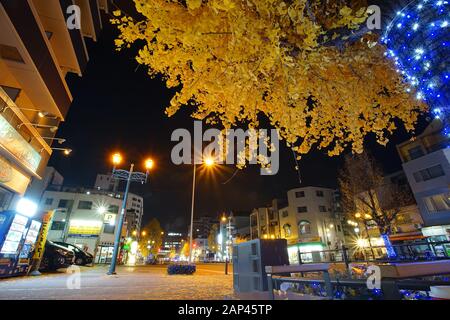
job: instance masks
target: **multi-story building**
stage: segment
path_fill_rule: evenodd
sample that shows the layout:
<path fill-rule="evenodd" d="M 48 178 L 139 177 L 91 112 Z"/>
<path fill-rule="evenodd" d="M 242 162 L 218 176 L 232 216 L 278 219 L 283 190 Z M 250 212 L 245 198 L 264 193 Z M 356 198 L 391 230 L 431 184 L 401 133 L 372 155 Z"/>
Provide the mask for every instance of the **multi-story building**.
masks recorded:
<path fill-rule="evenodd" d="M 99 190 L 114 191 L 114 192 L 118 190 L 119 182 L 119 180 L 115 179 L 114 178 L 111 174 L 97 174 L 96 179 L 94 187 L 95 188 Z"/>
<path fill-rule="evenodd" d="M 339 248 L 344 241 L 344 235 L 342 222 L 342 218 L 335 204 L 336 193 L 333 189 L 309 186 L 311 187 L 292 189 L 287 192 L 288 202 L 287 206 L 279 209 L 279 217 L 280 221 L 281 237 L 288 240 L 288 249 L 290 256 L 297 256 L 298 252 L 312 252 Z M 312 254 L 308 255 L 304 254 L 301 259 L 313 259 Z"/>
<path fill-rule="evenodd" d="M 166 250 L 174 250 L 177 252 L 180 250 L 184 241 L 184 237 L 182 233 L 175 232 L 171 231 L 170 231 L 166 233 L 165 234 L 163 242 L 163 248 Z"/>
<path fill-rule="evenodd" d="M 402 165 L 412 191 L 416 200 L 424 225 L 422 232 L 424 236 L 428 236 L 437 241 L 450 239 L 450 159 L 449 138 L 442 134 L 442 124 L 440 120 L 434 120 L 425 130 L 424 132 L 415 138 L 398 145 L 397 150 L 402 161 Z"/>
<path fill-rule="evenodd" d="M 274 199 L 270 205 L 268 206 L 254 209 L 250 216 L 250 238 L 253 239 L 261 238 L 262 239 L 273 239 L 280 238 L 281 234 L 279 218 L 279 213 L 278 215 L 279 208 L 286 206 L 286 201 L 279 199 Z"/>
<path fill-rule="evenodd" d="M 220 221 L 216 218 L 207 216 L 203 216 L 198 218 L 193 221 L 193 238 L 201 238 L 206 239 L 208 236 L 213 225 L 218 223 Z"/>
<path fill-rule="evenodd" d="M 122 198 L 121 194 L 113 195 L 106 193 L 96 193 L 96 190 L 92 190 L 80 188 L 67 188 L 63 187 L 61 191 L 45 191 L 42 198 L 40 206 L 43 210 L 55 210 L 48 236 L 49 240 L 68 242 L 86 248 L 88 252 L 97 256 L 95 262 L 100 263 L 106 263 L 107 258 L 111 258 L 114 242 L 114 236 L 118 219 L 118 215 L 122 202 Z M 122 233 L 123 238 L 127 235 L 127 226 L 126 223 Z"/>
<path fill-rule="evenodd" d="M 106 11 L 108 7 L 107 1 L 69 0 L 0 0 L 0 164 L 0 208 L 9 208 L 14 207 L 16 199 L 23 195 L 32 179 L 40 180 L 43 176 L 48 161 L 52 153 L 52 142 L 56 140 L 62 142 L 55 134 L 61 121 L 64 121 L 72 101 L 72 96 L 66 81 L 66 76 L 70 73 L 81 75 L 89 59 L 84 37 L 89 36 L 95 40 L 102 28 L 98 3 Z M 74 13 L 68 7 L 75 4 L 80 6 L 81 12 L 81 28 L 69 28 L 67 22 Z M 57 146 L 65 148 L 64 144 Z"/>
<path fill-rule="evenodd" d="M 126 219 L 128 223 L 128 228 L 139 233 L 141 228 L 143 212 L 143 199 L 142 197 L 132 193 L 128 194 L 127 202 Z M 112 194 L 117 194 L 118 192 L 119 180 L 114 178 L 111 174 L 97 174 L 95 182 L 94 187 L 97 191 L 101 191 L 108 192 Z"/>

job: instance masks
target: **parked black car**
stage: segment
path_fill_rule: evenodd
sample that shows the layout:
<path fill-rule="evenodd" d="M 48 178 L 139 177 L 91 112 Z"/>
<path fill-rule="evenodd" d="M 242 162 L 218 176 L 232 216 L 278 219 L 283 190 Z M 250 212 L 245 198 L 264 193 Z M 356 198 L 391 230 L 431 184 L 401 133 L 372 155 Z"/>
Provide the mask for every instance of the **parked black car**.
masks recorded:
<path fill-rule="evenodd" d="M 72 244 L 68 243 L 55 241 L 54 243 L 69 249 L 73 251 L 75 255 L 75 259 L 74 263 L 77 265 L 85 265 L 92 264 L 93 260 L 93 255 L 89 253 L 82 250 L 76 246 Z"/>
<path fill-rule="evenodd" d="M 45 245 L 45 249 L 43 258 L 41 262 L 40 269 L 43 270 L 50 270 L 54 271 L 60 268 L 64 268 L 68 267 L 74 263 L 75 253 L 71 250 L 63 246 L 57 244 L 51 241 L 47 240 Z"/>

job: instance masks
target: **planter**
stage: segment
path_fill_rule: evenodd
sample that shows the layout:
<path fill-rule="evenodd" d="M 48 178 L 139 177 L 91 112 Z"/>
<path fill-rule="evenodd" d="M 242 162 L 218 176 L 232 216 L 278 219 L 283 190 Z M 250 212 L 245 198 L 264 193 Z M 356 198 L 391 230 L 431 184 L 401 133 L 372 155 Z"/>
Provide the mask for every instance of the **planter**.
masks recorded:
<path fill-rule="evenodd" d="M 180 274 L 191 275 L 196 272 L 196 265 L 190 264 L 172 264 L 167 267 L 167 273 L 170 275 Z"/>

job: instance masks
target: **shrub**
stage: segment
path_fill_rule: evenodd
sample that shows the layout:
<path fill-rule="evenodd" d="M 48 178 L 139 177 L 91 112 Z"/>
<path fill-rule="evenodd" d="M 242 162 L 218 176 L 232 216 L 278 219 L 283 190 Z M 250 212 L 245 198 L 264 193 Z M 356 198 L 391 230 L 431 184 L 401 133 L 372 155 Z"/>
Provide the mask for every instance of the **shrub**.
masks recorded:
<path fill-rule="evenodd" d="M 185 274 L 189 275 L 193 274 L 196 270 L 196 266 L 191 264 L 192 265 L 184 264 L 172 264 L 167 267 L 167 271 L 169 275 L 180 274 Z"/>

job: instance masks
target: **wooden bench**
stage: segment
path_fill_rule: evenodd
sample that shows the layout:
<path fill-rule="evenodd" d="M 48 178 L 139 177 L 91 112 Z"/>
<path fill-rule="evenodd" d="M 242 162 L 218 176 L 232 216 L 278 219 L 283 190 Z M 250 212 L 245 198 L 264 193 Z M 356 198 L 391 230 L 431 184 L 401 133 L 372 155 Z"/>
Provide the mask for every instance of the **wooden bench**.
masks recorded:
<path fill-rule="evenodd" d="M 272 277 L 275 275 L 279 275 L 297 273 L 306 273 L 321 272 L 323 275 L 327 297 L 332 299 L 333 295 L 333 291 L 330 277 L 329 272 L 330 265 L 326 263 L 322 263 L 318 264 L 310 264 L 294 265 L 272 266 L 266 266 L 265 270 L 267 274 L 268 282 L 268 286 L 269 296 L 271 300 L 274 300 L 274 281 L 278 281 L 282 280 L 286 282 L 296 282 L 295 278 L 287 277 Z"/>

